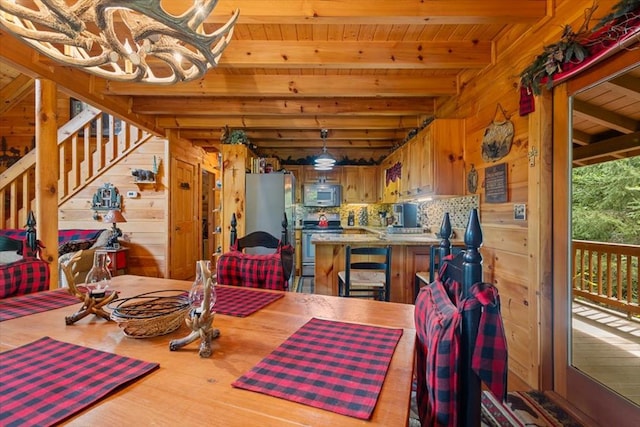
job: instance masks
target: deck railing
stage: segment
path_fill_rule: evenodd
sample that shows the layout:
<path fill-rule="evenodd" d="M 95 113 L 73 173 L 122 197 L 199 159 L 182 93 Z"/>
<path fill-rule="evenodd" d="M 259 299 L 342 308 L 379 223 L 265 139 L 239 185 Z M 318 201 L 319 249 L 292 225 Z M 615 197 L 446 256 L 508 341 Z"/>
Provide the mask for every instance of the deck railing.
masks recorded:
<path fill-rule="evenodd" d="M 127 122 L 119 120 L 105 114 L 93 107 L 88 107 L 59 128 L 57 133 L 59 156 L 58 200 L 61 205 L 120 161 L 141 144 L 153 136 Z M 22 228 L 26 223 L 27 212 L 35 209 L 35 162 L 36 156 L 35 149 L 31 151 L 8 169 L 0 174 L 0 201 L 5 202 L 0 210 L 0 228 Z"/>
<path fill-rule="evenodd" d="M 640 316 L 639 294 L 640 262 L 640 246 L 591 241 L 573 240 L 573 292 L 574 298 L 583 299 L 625 313 L 628 317 Z"/>

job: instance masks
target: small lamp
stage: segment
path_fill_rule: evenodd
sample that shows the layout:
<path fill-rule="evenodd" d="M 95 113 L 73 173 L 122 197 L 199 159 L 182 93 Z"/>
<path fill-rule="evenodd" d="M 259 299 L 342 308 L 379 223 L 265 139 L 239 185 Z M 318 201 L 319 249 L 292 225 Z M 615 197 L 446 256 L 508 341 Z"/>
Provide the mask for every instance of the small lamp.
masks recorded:
<path fill-rule="evenodd" d="M 118 238 L 122 236 L 122 231 L 115 225 L 118 223 L 123 223 L 127 222 L 126 220 L 119 210 L 110 210 L 103 218 L 103 223 L 112 223 L 112 234 L 107 243 L 105 248 L 111 249 L 115 249 L 119 248 Z"/>

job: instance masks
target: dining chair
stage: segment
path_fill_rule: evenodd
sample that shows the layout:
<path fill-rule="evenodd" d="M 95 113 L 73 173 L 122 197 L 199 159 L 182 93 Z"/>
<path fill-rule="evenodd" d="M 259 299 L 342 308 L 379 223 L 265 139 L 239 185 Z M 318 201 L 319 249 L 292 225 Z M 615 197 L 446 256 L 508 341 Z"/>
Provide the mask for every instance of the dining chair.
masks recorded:
<path fill-rule="evenodd" d="M 348 297 L 374 298 L 383 301 L 390 301 L 391 269 L 391 246 L 381 247 L 352 247 L 349 245 L 345 247 L 345 270 L 338 273 L 339 296 Z"/>

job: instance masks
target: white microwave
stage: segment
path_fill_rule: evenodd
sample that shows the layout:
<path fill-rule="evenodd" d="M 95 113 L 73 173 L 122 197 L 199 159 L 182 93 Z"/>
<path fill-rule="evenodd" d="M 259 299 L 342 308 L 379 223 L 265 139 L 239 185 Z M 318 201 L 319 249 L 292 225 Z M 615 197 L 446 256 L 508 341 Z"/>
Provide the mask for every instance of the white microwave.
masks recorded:
<path fill-rule="evenodd" d="M 305 184 L 303 187 L 303 205 L 306 207 L 339 207 L 341 202 L 341 185 L 321 184 Z"/>

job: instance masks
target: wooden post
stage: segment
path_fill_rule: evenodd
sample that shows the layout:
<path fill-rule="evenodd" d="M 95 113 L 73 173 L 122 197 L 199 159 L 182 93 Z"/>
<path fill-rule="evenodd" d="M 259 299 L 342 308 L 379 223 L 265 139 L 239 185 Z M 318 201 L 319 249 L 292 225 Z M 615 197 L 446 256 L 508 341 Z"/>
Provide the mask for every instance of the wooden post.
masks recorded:
<path fill-rule="evenodd" d="M 42 258 L 50 264 L 50 289 L 58 288 L 58 179 L 59 175 L 58 166 L 57 127 L 57 87 L 55 83 L 49 80 L 40 79 L 36 80 L 35 98 L 36 148 L 35 182 L 36 190 L 35 207 L 38 236 L 45 247 L 42 252 Z"/>
<path fill-rule="evenodd" d="M 472 369 L 472 362 L 481 311 L 480 305 L 476 309 L 463 311 L 461 342 L 460 347 L 460 365 L 459 388 L 461 398 L 459 402 L 461 410 L 460 414 L 461 426 L 481 426 L 481 384 L 480 379 Z M 479 251 L 483 240 L 477 208 L 473 208 L 471 212 L 464 238 L 466 249 L 463 257 L 462 270 L 463 277 L 461 295 L 461 301 L 471 297 L 470 288 L 474 284 L 482 281 L 482 257 Z"/>

